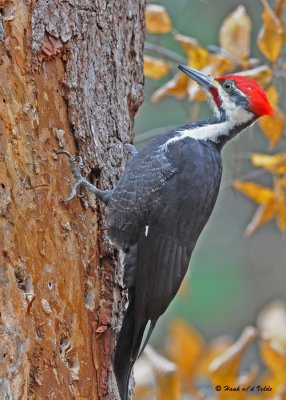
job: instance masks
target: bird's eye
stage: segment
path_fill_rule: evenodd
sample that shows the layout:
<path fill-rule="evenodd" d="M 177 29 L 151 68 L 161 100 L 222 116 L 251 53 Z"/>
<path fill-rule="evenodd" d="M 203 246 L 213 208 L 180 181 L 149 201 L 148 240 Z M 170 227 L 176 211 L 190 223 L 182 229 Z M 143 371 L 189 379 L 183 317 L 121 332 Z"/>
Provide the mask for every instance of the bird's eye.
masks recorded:
<path fill-rule="evenodd" d="M 230 91 L 233 87 L 233 86 L 232 82 L 228 81 L 226 81 L 225 83 L 224 81 L 223 87 L 226 91 Z"/>

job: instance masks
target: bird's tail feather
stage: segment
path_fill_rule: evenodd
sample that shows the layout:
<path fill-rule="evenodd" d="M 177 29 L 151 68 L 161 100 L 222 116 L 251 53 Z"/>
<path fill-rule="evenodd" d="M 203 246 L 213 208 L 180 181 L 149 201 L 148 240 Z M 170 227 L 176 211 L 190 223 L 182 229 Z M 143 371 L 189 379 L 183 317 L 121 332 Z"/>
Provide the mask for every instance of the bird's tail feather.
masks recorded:
<path fill-rule="evenodd" d="M 142 354 L 145 348 L 148 343 L 154 329 L 156 325 L 156 322 L 158 321 L 151 321 L 148 332 L 144 341 L 143 345 L 141 347 L 137 358 L 139 358 Z"/>
<path fill-rule="evenodd" d="M 121 400 L 128 400 L 128 390 L 130 374 L 137 357 L 139 350 L 146 323 L 142 324 L 139 330 L 135 328 L 135 317 L 134 294 L 132 293 L 134 289 L 129 289 L 129 305 L 124 317 L 122 326 L 118 337 L 114 359 L 114 371 L 116 378 Z M 136 339 L 133 335 L 136 334 Z M 135 332 L 136 329 L 137 334 Z"/>

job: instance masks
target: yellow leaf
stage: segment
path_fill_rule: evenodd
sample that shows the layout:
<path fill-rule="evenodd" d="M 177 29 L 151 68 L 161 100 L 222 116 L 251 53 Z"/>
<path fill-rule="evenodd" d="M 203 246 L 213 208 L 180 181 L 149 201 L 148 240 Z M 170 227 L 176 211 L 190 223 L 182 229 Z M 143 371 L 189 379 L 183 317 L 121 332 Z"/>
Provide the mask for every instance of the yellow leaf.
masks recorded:
<path fill-rule="evenodd" d="M 263 23 L 262 27 L 259 33 L 257 40 L 257 44 L 260 50 L 266 58 L 272 62 L 275 62 L 279 56 L 282 48 L 284 36 L 283 24 L 270 7 L 267 0 L 262 0 L 263 6 L 264 4 L 264 9 L 261 15 Z"/>
<path fill-rule="evenodd" d="M 272 85 L 266 90 L 267 97 L 272 107 L 275 108 L 278 104 L 279 98 L 279 94 L 275 86 L 273 85 Z"/>
<path fill-rule="evenodd" d="M 246 76 L 255 80 L 260 83 L 263 87 L 267 86 L 271 81 L 272 77 L 272 72 L 271 68 L 267 65 L 263 65 L 255 68 L 243 71 L 236 73 L 237 75 Z"/>
<path fill-rule="evenodd" d="M 257 325 L 260 336 L 266 339 L 270 339 L 276 342 L 281 345 L 286 352 L 286 303 L 283 301 L 275 301 L 265 306 L 260 312 L 257 319 Z"/>
<path fill-rule="evenodd" d="M 279 206 L 277 212 L 277 224 L 278 228 L 281 232 L 285 232 L 286 230 L 286 204 Z"/>
<path fill-rule="evenodd" d="M 173 361 L 177 364 L 180 373 L 182 377 L 186 382 L 191 383 L 194 373 L 198 365 L 198 361 L 202 353 L 204 342 L 200 335 L 191 327 L 182 320 L 176 320 L 171 322 L 169 339 L 168 343 L 169 345 L 168 347 L 169 353 Z"/>
<path fill-rule="evenodd" d="M 239 181 L 235 181 L 233 184 L 234 188 L 240 191 L 245 195 L 254 201 L 259 204 L 265 205 L 269 203 L 270 201 L 274 199 L 274 194 L 273 190 L 262 186 L 253 182 Z"/>
<path fill-rule="evenodd" d="M 170 67 L 168 63 L 161 59 L 156 58 L 146 55 L 144 57 L 144 75 L 149 78 L 154 79 L 160 79 L 166 75 L 169 71 Z"/>
<path fill-rule="evenodd" d="M 199 376 L 205 377 L 208 376 L 209 370 L 209 366 L 216 358 L 227 350 L 233 343 L 233 341 L 227 336 L 222 336 L 212 341 L 207 347 L 203 353 L 198 372 Z"/>
<path fill-rule="evenodd" d="M 249 56 L 250 48 L 250 37 L 252 25 L 250 17 L 247 14 L 244 6 L 241 5 L 225 19 L 220 29 L 219 34 L 219 38 L 221 47 L 239 59 L 244 59 Z"/>
<path fill-rule="evenodd" d="M 285 385 L 281 384 L 277 379 L 271 372 L 267 372 L 267 373 L 263 375 L 259 382 L 260 386 L 263 387 L 269 387 L 273 390 L 269 393 L 266 392 L 262 394 L 262 398 L 266 398 L 270 400 L 285 400 L 286 389 Z"/>
<path fill-rule="evenodd" d="M 245 373 L 244 373 L 238 377 L 237 382 L 240 387 L 248 387 L 254 383 L 258 375 L 258 367 L 259 366 L 255 365 L 253 366 L 252 366 L 249 372 Z"/>
<path fill-rule="evenodd" d="M 274 218 L 276 213 L 275 201 L 274 200 L 270 200 L 267 204 L 259 206 L 257 210 L 251 221 L 248 225 L 245 231 L 245 236 L 250 236 L 260 227 Z"/>
<path fill-rule="evenodd" d="M 274 174 L 285 174 L 286 172 L 286 152 L 282 152 L 274 155 L 261 154 L 257 153 L 253 153 L 251 156 L 251 161 L 254 166 L 261 168 L 263 168 L 270 172 Z"/>
<path fill-rule="evenodd" d="M 283 182 L 276 178 L 275 183 L 275 197 L 276 203 L 277 215 L 276 219 L 277 225 L 281 232 L 282 232 L 286 231 L 286 189 L 282 183 Z"/>
<path fill-rule="evenodd" d="M 235 67 L 234 63 L 230 59 L 223 55 L 219 54 L 210 54 L 209 59 L 209 64 L 208 66 L 204 68 L 204 73 L 209 74 L 215 76 L 222 76 L 226 73 L 233 70 Z M 207 71 L 207 68 L 209 68 L 209 71 Z"/>
<path fill-rule="evenodd" d="M 260 342 L 260 351 L 262 359 L 268 368 L 272 373 L 277 381 L 281 383 L 285 383 L 286 369 L 286 353 L 284 349 L 276 342 L 272 340 L 268 339 L 262 339 Z"/>
<path fill-rule="evenodd" d="M 157 102 L 161 100 L 163 98 L 167 96 L 174 96 L 179 99 L 182 99 L 187 96 L 187 80 L 188 80 L 186 75 L 180 72 L 179 72 L 169 81 L 160 88 L 153 94 L 152 99 L 153 102 Z"/>
<path fill-rule="evenodd" d="M 272 116 L 265 116 L 259 119 L 259 123 L 260 127 L 265 135 L 269 141 L 270 145 L 270 149 L 274 148 L 280 139 L 283 132 L 284 126 L 284 119 L 285 121 L 284 115 L 281 109 L 277 106 L 279 99 L 279 95 L 276 87 L 272 85 L 266 92 L 268 98 L 270 103 L 275 110 L 275 114 Z"/>
<path fill-rule="evenodd" d="M 246 350 L 256 337 L 256 332 L 255 328 L 251 327 L 247 327 L 243 332 L 238 340 L 222 354 L 215 359 L 209 366 L 209 373 L 213 386 L 219 385 L 223 386 L 227 385 L 235 387 L 237 383 L 239 370 L 242 358 Z"/>
<path fill-rule="evenodd" d="M 276 107 L 275 112 L 273 116 L 264 116 L 260 118 L 258 122 L 261 129 L 264 135 L 265 135 L 269 142 L 269 147 L 271 150 L 275 148 L 281 137 L 283 132 L 285 119 L 282 110 L 278 107 Z"/>
<path fill-rule="evenodd" d="M 162 6 L 157 5 L 153 4 L 150 4 L 146 6 L 146 28 L 147 32 L 155 34 L 164 34 L 170 32 L 172 28 L 172 24 L 169 16 L 165 8 Z"/>
<path fill-rule="evenodd" d="M 144 353 L 147 359 L 150 363 L 154 371 L 156 382 L 156 386 L 157 394 L 156 398 L 159 400 L 181 400 L 181 388 L 179 376 L 176 365 L 155 351 L 151 346 L 147 346 Z"/>
<path fill-rule="evenodd" d="M 275 7 L 275 12 L 276 16 L 280 18 L 282 15 L 283 10 L 286 4 L 286 0 L 278 0 L 278 1 Z"/>
<path fill-rule="evenodd" d="M 191 38 L 180 34 L 175 34 L 175 38 L 184 50 L 186 52 L 188 60 L 188 65 L 193 68 L 200 70 L 209 63 L 209 55 L 208 51 L 201 46 L 196 39 Z"/>

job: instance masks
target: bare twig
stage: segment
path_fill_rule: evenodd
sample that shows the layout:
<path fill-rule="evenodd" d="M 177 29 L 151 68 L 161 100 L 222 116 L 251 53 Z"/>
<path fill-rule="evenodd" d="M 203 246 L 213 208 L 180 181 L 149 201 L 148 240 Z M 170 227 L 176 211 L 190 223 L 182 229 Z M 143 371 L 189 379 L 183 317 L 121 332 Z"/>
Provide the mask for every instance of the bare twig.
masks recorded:
<path fill-rule="evenodd" d="M 152 43 L 146 42 L 145 43 L 145 50 L 149 51 L 168 59 L 173 61 L 177 63 L 187 63 L 187 59 L 172 51 L 163 47 Z"/>

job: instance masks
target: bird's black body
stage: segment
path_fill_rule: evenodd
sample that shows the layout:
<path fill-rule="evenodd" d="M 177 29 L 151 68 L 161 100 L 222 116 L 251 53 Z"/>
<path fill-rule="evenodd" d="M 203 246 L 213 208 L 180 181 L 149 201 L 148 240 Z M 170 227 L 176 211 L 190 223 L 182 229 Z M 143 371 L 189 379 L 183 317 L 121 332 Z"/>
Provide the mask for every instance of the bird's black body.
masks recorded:
<path fill-rule="evenodd" d="M 132 158 L 116 187 L 110 191 L 103 192 L 86 180 L 81 174 L 82 163 L 80 157 L 74 158 L 65 151 L 59 152 L 68 156 L 76 181 L 69 196 L 65 201 L 69 201 L 77 195 L 76 191 L 79 186 L 85 186 L 108 205 L 108 219 L 109 235 L 114 244 L 123 252 L 124 283 L 128 290 L 128 305 L 117 341 L 114 359 L 114 368 L 121 400 L 128 400 L 128 385 L 131 369 L 140 351 L 146 344 L 158 319 L 164 312 L 176 294 L 185 275 L 192 253 L 200 234 L 211 214 L 217 198 L 222 174 L 221 151 L 224 144 L 263 115 L 271 115 L 273 111 L 262 88 L 256 83 L 248 78 L 232 75 L 215 79 L 181 64 L 179 68 L 203 87 L 210 100 L 215 116 L 208 120 L 193 123 L 169 132 L 151 142 Z M 143 345 L 142 337 L 149 321 L 150 327 Z M 75 168 L 79 161 L 79 169 Z"/>
<path fill-rule="evenodd" d="M 129 305 L 119 337 L 115 357 L 115 372 L 118 382 L 122 382 L 121 393 L 122 399 L 127 399 L 127 384 L 131 368 L 138 354 L 146 324 L 151 320 L 151 331 L 158 319 L 162 315 L 177 292 L 187 270 L 191 255 L 197 240 L 213 209 L 218 194 L 222 173 L 220 145 L 216 144 L 211 141 L 201 141 L 188 137 L 166 144 L 173 136 L 178 135 L 178 131 L 172 131 L 152 142 L 148 145 L 132 159 L 115 189 L 108 205 L 109 209 L 108 225 L 110 237 L 126 254 L 124 264 L 125 278 L 129 291 Z"/>

